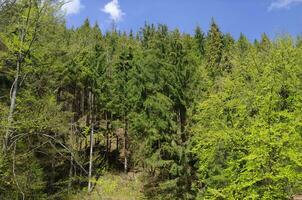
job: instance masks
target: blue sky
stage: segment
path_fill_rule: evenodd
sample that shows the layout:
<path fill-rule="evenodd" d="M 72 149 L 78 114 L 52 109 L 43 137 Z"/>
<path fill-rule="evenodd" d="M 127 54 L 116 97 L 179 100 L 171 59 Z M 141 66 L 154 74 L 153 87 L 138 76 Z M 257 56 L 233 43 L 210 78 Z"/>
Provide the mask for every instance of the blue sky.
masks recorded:
<path fill-rule="evenodd" d="M 117 24 L 117 27 L 122 31 L 128 31 L 132 29 L 136 31 L 143 26 L 145 22 L 158 24 L 159 23 L 167 24 L 171 28 L 179 28 L 182 32 L 193 33 L 196 25 L 200 25 L 204 31 L 207 31 L 212 17 L 213 17 L 220 27 L 223 32 L 230 32 L 236 39 L 242 31 L 250 40 L 257 38 L 265 31 L 271 37 L 275 37 L 281 34 L 289 33 L 294 36 L 302 34 L 302 0 L 66 0 L 67 4 L 64 5 L 62 9 L 66 12 L 66 19 L 68 27 L 81 25 L 86 18 L 89 18 L 92 23 L 98 22 L 103 31 L 108 30 L 113 19 Z"/>

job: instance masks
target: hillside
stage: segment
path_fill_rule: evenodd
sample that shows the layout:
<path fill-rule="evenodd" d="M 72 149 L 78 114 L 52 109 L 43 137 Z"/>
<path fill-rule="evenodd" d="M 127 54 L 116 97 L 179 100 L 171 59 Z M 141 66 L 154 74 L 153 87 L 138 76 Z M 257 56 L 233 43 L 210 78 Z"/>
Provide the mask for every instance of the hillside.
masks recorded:
<path fill-rule="evenodd" d="M 285 200 L 302 193 L 302 37 L 296 37 L 289 34 L 273 38 L 263 33 L 259 39 L 251 41 L 243 34 L 237 37 L 223 31 L 214 18 L 209 23 L 209 28 L 205 31 L 198 25 L 192 34 L 182 32 L 177 28 L 171 29 L 168 25 L 147 23 L 137 31 L 122 31 L 114 23 L 109 30 L 87 19 L 79 26 L 69 27 L 62 11 L 63 1 L 45 0 L 0 0 L 0 193 L 0 200 L 10 200 L 113 199 L 189 200 L 198 199 L 223 200 L 242 199 Z M 110 5 L 117 5 L 119 1 L 113 0 Z"/>

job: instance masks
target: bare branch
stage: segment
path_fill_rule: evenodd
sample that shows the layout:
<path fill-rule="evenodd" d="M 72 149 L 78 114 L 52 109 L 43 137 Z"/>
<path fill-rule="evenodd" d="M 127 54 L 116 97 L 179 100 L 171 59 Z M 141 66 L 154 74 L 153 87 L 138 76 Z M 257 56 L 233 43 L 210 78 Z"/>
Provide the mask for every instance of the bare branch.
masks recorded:
<path fill-rule="evenodd" d="M 44 136 L 50 138 L 55 141 L 66 150 L 69 152 L 75 161 L 86 174 L 88 174 L 88 173 L 84 168 L 75 158 L 71 150 L 67 147 L 60 141 L 58 140 L 54 137 L 47 134 L 41 134 Z M 57 150 L 56 148 L 55 150 Z"/>

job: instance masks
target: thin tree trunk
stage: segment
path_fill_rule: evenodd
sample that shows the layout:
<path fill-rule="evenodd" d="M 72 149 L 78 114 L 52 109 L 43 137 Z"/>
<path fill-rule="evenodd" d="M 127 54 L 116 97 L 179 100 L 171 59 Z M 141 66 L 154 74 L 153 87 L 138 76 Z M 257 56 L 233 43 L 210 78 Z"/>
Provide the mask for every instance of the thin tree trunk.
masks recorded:
<path fill-rule="evenodd" d="M 73 169 L 73 157 L 74 156 L 70 155 L 70 164 L 69 175 L 68 190 L 68 194 L 71 190 L 72 183 Z"/>
<path fill-rule="evenodd" d="M 106 136 L 106 158 L 108 161 L 109 151 L 109 134 L 107 131 Z"/>
<path fill-rule="evenodd" d="M 19 79 L 20 66 L 21 64 L 19 60 L 17 62 L 17 66 L 14 83 L 13 83 L 12 87 L 13 89 L 11 97 L 11 101 L 9 113 L 8 118 L 8 125 L 4 140 L 3 149 L 4 152 L 6 152 L 8 145 L 8 143 L 9 137 L 11 133 L 11 127 L 13 120 L 13 114 L 15 109 L 17 93 L 18 89 Z"/>
<path fill-rule="evenodd" d="M 69 145 L 72 152 L 74 149 L 73 143 L 75 142 L 73 141 L 74 135 L 74 127 L 75 117 L 75 113 L 74 113 L 70 120 L 70 131 L 69 142 L 70 144 Z M 68 193 L 71 190 L 73 174 L 73 157 L 71 153 L 70 156 L 69 176 L 68 189 Z M 74 101 L 68 106 L 70 106 L 69 110 L 72 112 L 74 109 Z M 75 95 L 75 92 L 74 93 Z"/>
<path fill-rule="evenodd" d="M 50 189 L 52 192 L 54 188 L 55 176 L 55 154 L 53 153 L 51 160 L 51 170 L 50 185 L 49 183 L 50 187 Z"/>
<path fill-rule="evenodd" d="M 109 126 L 108 117 L 108 113 L 107 111 L 105 115 L 106 121 L 106 158 L 108 162 L 109 154 Z"/>
<path fill-rule="evenodd" d="M 18 182 L 17 177 L 15 171 L 15 166 L 16 160 L 15 162 L 16 149 L 16 145 L 18 144 L 14 143 L 13 158 L 13 164 L 12 168 L 13 167 L 12 171 L 13 171 L 14 180 L 18 189 L 22 196 L 22 200 L 26 199 L 25 198 L 25 195 L 20 186 Z"/>
<path fill-rule="evenodd" d="M 89 165 L 88 182 L 88 192 L 91 192 L 92 190 L 92 184 L 91 180 L 92 176 L 93 154 L 93 150 L 94 134 L 94 130 L 93 113 L 93 96 L 90 91 L 89 95 L 90 101 L 90 124 L 91 128 L 90 137 L 90 148 Z"/>
<path fill-rule="evenodd" d="M 128 146 L 127 148 L 128 142 L 128 122 L 125 116 L 124 119 L 124 146 L 123 150 L 124 154 L 124 172 L 127 173 L 128 171 Z"/>
<path fill-rule="evenodd" d="M 81 94 L 81 116 L 84 116 L 85 114 L 85 89 L 86 88 L 82 89 Z"/>
<path fill-rule="evenodd" d="M 120 136 L 116 135 L 116 147 L 117 153 L 119 150 L 119 137 Z"/>
<path fill-rule="evenodd" d="M 91 180 L 92 176 L 92 166 L 93 162 L 92 164 L 93 150 L 93 140 L 94 128 L 92 123 L 91 127 L 90 140 L 90 153 L 89 166 L 89 170 L 88 185 L 88 192 L 91 192 L 92 188 L 92 184 Z"/>

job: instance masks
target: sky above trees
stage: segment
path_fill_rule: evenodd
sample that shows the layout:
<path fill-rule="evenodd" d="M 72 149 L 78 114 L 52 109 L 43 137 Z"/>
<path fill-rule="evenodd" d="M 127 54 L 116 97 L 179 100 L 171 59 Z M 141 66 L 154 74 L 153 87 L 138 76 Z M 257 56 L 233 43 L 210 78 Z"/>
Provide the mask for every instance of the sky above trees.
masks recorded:
<path fill-rule="evenodd" d="M 295 35 L 299 35 L 302 31 L 302 0 L 248 0 L 244 1 L 240 0 L 182 0 L 153 0 L 151 1 L 145 0 L 73 0 L 63 6 L 63 8 L 66 13 L 66 19 L 69 27 L 81 25 L 86 18 L 89 18 L 91 22 L 98 22 L 100 26 L 103 30 L 108 30 L 111 26 L 112 21 L 116 21 L 118 29 L 122 31 L 137 30 L 146 22 L 158 24 L 163 23 L 168 25 L 173 28 L 178 28 L 182 31 L 192 33 L 196 25 L 200 25 L 204 30 L 208 29 L 211 19 L 214 18 L 221 27 L 223 32 L 229 32 L 237 38 L 242 31 L 250 40 L 259 38 L 264 31 L 271 37 L 274 37 L 288 33 Z"/>

